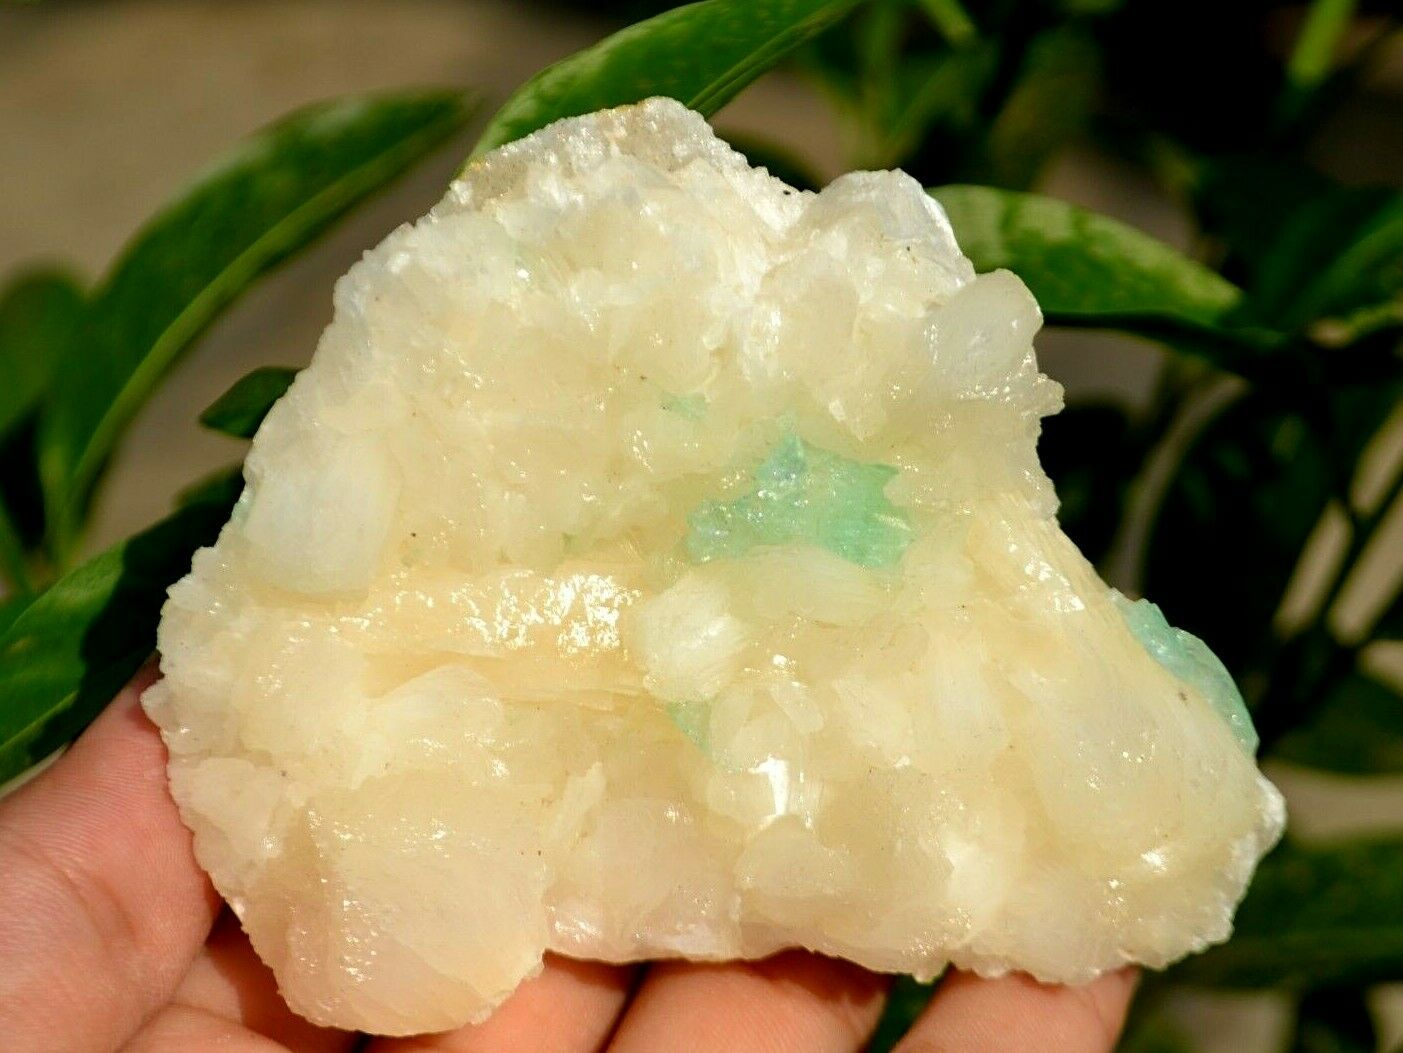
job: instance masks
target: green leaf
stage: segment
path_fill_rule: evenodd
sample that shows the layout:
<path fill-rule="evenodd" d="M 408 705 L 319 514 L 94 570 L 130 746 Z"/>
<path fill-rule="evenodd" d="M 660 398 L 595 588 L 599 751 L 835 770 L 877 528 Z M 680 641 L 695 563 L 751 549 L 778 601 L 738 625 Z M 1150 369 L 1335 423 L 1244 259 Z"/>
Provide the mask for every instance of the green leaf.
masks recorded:
<path fill-rule="evenodd" d="M 0 784 L 10 779 L 72 739 L 94 718 L 153 652 L 160 612 L 169 586 L 188 571 L 194 550 L 212 542 L 227 519 L 239 489 L 236 484 L 183 509 L 144 532 L 112 548 L 65 575 L 20 613 L 0 639 Z"/>
<path fill-rule="evenodd" d="M 1330 179 L 1305 165 L 1267 154 L 1237 154 L 1190 162 L 1193 201 L 1201 227 L 1222 241 L 1229 252 L 1228 266 L 1241 271 L 1245 286 L 1253 285 L 1261 271 L 1272 263 L 1275 240 L 1291 217 L 1334 188 Z"/>
<path fill-rule="evenodd" d="M 6 632 L 13 623 L 32 601 L 32 596 L 11 596 L 0 602 L 0 634 Z"/>
<path fill-rule="evenodd" d="M 883 1012 L 867 1048 L 867 1053 L 888 1053 L 910 1029 L 932 997 L 936 987 L 936 983 L 921 983 L 909 976 L 898 976 L 891 985 Z"/>
<path fill-rule="evenodd" d="M 987 157 L 987 181 L 1008 188 L 1030 187 L 1056 153 L 1084 131 L 1100 93 L 1100 53 L 1090 33 L 1080 25 L 1070 24 L 1043 31 L 1030 42 L 1015 82 L 989 128 L 985 146 Z"/>
<path fill-rule="evenodd" d="M 869 108 L 879 114 L 892 95 L 896 82 L 895 77 L 902 64 L 903 45 L 910 19 L 909 5 L 905 0 L 871 0 L 858 15 L 846 22 L 837 32 L 852 34 L 856 48 L 858 88 Z"/>
<path fill-rule="evenodd" d="M 36 409 L 69 345 L 72 331 L 83 310 L 83 292 L 71 274 L 61 270 L 37 269 L 18 274 L 0 294 L 0 438 L 7 436 Z"/>
<path fill-rule="evenodd" d="M 0 293 L 0 440 L 8 451 L 14 448 L 6 441 L 32 419 L 71 340 L 72 332 L 83 311 L 83 292 L 67 272 L 51 269 L 35 269 L 20 273 Z M 33 590 L 22 533 L 7 503 L 0 498 L 0 569 L 13 592 L 27 593 Z M 7 458 L 4 468 L 7 477 L 15 475 L 16 462 Z M 26 458 L 20 471 L 29 471 L 31 462 Z"/>
<path fill-rule="evenodd" d="M 259 276 L 307 243 L 341 215 L 462 126 L 472 109 L 461 93 L 416 91 L 336 101 L 301 110 L 257 135 L 158 216 L 130 244 L 95 297 L 75 341 L 76 352 L 63 363 L 40 429 L 40 464 L 52 535 L 61 556 L 70 549 L 88 493 L 126 425 L 172 364 L 215 317 Z"/>
<path fill-rule="evenodd" d="M 1341 38 L 1349 30 L 1356 6 L 1356 0 L 1314 0 L 1308 6 L 1299 36 L 1288 60 L 1286 72 L 1289 90 L 1296 92 L 1309 92 L 1321 84 L 1334 65 Z"/>
<path fill-rule="evenodd" d="M 9 593 L 25 595 L 33 592 L 33 582 L 30 574 L 28 557 L 19 529 L 5 504 L 0 500 L 0 569 L 9 588 Z"/>
<path fill-rule="evenodd" d="M 709 116 L 797 47 L 840 19 L 861 0 L 704 0 L 665 12 L 627 28 L 537 74 L 509 98 L 485 129 L 473 156 L 522 137 L 560 119 L 658 96 L 669 96 Z"/>
<path fill-rule="evenodd" d="M 916 0 L 917 4 L 925 13 L 931 23 L 951 45 L 957 48 L 969 45 L 978 36 L 978 29 L 967 12 L 958 0 Z"/>
<path fill-rule="evenodd" d="M 1302 989 L 1393 981 L 1403 978 L 1403 881 L 1403 839 L 1372 839 L 1309 847 L 1285 843 L 1263 861 L 1246 898 L 1237 913 L 1232 940 L 1182 963 L 1171 970 L 1170 978 L 1195 984 L 1241 988 L 1284 986 Z"/>
<path fill-rule="evenodd" d="M 1240 272 L 1247 292 L 1246 313 L 1277 329 L 1296 332 L 1317 319 L 1391 315 L 1403 309 L 1403 193 L 1391 187 L 1344 187 L 1297 160 L 1269 155 L 1224 156 L 1201 163 L 1195 182 L 1195 203 L 1204 227 L 1221 239 L 1230 251 L 1226 266 Z"/>
<path fill-rule="evenodd" d="M 38 461 L 36 449 L 37 415 L 33 414 L 11 434 L 0 442 L 0 502 L 8 514 L 11 526 L 15 532 L 17 545 L 28 554 L 33 554 L 41 546 L 45 531 L 43 502 L 38 475 Z"/>
<path fill-rule="evenodd" d="M 837 110 L 850 166 L 874 170 L 921 165 L 927 152 L 934 152 L 945 165 L 960 161 L 976 141 L 982 143 L 988 120 L 980 104 L 997 74 L 1002 46 L 997 36 L 973 38 L 960 47 L 923 48 L 920 27 L 912 24 L 909 0 L 884 0 L 871 4 L 797 52 L 796 62 L 800 70 Z"/>
<path fill-rule="evenodd" d="M 1019 275 L 1031 289 L 1049 320 L 1056 324 L 1111 326 L 1156 334 L 1161 326 L 1211 333 L 1226 324 L 1242 298 L 1241 291 L 1212 271 L 1161 242 L 1125 224 L 1053 198 L 978 186 L 954 185 L 931 191 L 948 214 L 960 246 L 981 272 L 1005 267 Z"/>
<path fill-rule="evenodd" d="M 1311 708 L 1308 719 L 1278 740 L 1273 757 L 1316 768 L 1352 775 L 1403 773 L 1403 694 L 1388 684 L 1362 671 L 1355 670 L 1331 688 L 1323 699 Z"/>
<path fill-rule="evenodd" d="M 209 429 L 240 438 L 251 439 L 275 402 L 287 391 L 297 374 L 297 370 L 284 367 L 262 367 L 251 372 L 240 379 L 201 414 L 198 421 Z"/>
<path fill-rule="evenodd" d="M 998 71 L 999 41 L 987 37 L 960 49 L 907 57 L 895 72 L 892 104 L 877 130 L 881 137 L 880 157 L 889 165 L 901 163 L 915 150 L 934 128 L 946 129 L 957 135 L 971 135 L 976 131 L 982 133 L 984 118 L 980 111 L 980 103 Z"/>
<path fill-rule="evenodd" d="M 1289 1053 L 1375 1053 L 1378 1047 L 1378 1037 L 1364 989 L 1355 987 L 1310 990 L 1303 996 L 1297 1009 L 1295 1032 Z"/>
<path fill-rule="evenodd" d="M 1292 332 L 1319 318 L 1347 315 L 1392 301 L 1403 295 L 1403 193 L 1383 188 L 1339 188 L 1298 208 L 1273 241 L 1252 292 L 1252 308 L 1258 317 L 1275 319 L 1279 326 Z"/>

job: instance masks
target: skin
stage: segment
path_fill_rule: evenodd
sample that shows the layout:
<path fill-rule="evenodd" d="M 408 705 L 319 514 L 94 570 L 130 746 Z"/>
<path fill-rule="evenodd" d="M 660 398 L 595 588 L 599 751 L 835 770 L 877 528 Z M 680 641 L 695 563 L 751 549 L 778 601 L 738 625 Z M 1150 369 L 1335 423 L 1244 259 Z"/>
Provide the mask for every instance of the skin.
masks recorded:
<path fill-rule="evenodd" d="M 150 673 L 125 690 L 61 760 L 0 802 L 0 1043 L 5 1049 L 46 1049 L 93 1053 L 117 1049 L 153 1053 L 216 1049 L 226 1053 L 428 1053 L 432 1051 L 557 1053 L 722 1050 L 732 1053 L 845 1053 L 862 1049 L 881 1012 L 887 979 L 839 961 L 794 951 L 754 963 L 620 967 L 548 957 L 543 973 L 520 988 L 484 1025 L 409 1039 L 375 1039 L 314 1027 L 293 1014 L 192 856 L 191 839 L 166 791 L 164 746 L 137 703 Z M 1111 1053 L 1135 982 L 1132 972 L 1114 973 L 1082 988 L 1047 986 L 1017 975 L 989 981 L 955 971 L 946 977 L 923 1016 L 898 1047 L 900 1053 Z"/>

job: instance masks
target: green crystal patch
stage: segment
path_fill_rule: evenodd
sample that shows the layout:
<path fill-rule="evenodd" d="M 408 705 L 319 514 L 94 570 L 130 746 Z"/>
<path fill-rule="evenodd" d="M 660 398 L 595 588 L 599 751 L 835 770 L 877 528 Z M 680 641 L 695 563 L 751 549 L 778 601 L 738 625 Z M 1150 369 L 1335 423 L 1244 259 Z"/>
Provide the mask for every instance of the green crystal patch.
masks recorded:
<path fill-rule="evenodd" d="M 898 470 L 888 465 L 858 462 L 810 445 L 789 432 L 754 472 L 755 490 L 731 502 L 705 502 L 689 515 L 686 551 L 694 563 L 741 556 L 757 546 L 804 541 L 820 546 L 849 561 L 866 567 L 889 567 L 899 562 L 913 534 L 906 516 L 888 501 L 883 491 Z"/>
<path fill-rule="evenodd" d="M 708 404 L 706 398 L 700 394 L 692 394 L 681 396 L 670 396 L 661 402 L 663 410 L 674 413 L 691 422 L 698 422 L 705 416 Z"/>
<path fill-rule="evenodd" d="M 704 753 L 709 752 L 709 729 L 710 709 L 707 703 L 696 701 L 670 701 L 665 704 L 665 711 L 674 724 Z"/>
<path fill-rule="evenodd" d="M 1174 676 L 1200 692 L 1227 723 L 1248 754 L 1255 754 L 1259 740 L 1241 694 L 1231 675 L 1221 661 L 1201 639 L 1169 624 L 1158 606 L 1147 600 L 1131 601 L 1115 592 L 1115 602 L 1132 633 L 1151 656 Z"/>

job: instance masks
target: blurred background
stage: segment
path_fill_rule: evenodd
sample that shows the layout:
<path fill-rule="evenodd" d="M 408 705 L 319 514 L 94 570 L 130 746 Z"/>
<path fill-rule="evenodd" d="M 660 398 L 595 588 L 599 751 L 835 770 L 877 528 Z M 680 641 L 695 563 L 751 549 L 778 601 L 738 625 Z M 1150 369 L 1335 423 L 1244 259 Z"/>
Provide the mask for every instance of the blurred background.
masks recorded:
<path fill-rule="evenodd" d="M 95 277 L 147 217 L 243 137 L 301 104 L 380 88 L 455 84 L 479 90 L 486 101 L 478 125 L 526 78 L 635 18 L 672 5 L 637 1 L 563 4 L 477 0 L 122 0 L 0 2 L 0 275 L 34 261 L 66 262 Z M 87 546 L 94 552 L 158 518 L 177 489 L 238 454 L 237 443 L 196 427 L 191 416 L 253 366 L 304 364 L 330 314 L 330 286 L 359 254 L 399 223 L 425 212 L 472 144 L 477 128 L 471 128 L 237 305 L 183 362 L 137 421 L 99 498 Z M 1218 144 L 1244 128 L 1263 85 L 1252 65 L 1285 60 L 1304 12 L 1303 5 L 1144 3 L 1147 25 L 1127 31 L 1136 88 L 1167 97 L 1152 102 L 1202 123 L 1190 131 Z M 1098 144 L 1078 118 L 1090 92 L 1104 93 L 1108 56 L 1074 32 L 1067 35 L 1044 93 L 1013 116 L 1048 137 L 1031 158 L 1010 160 L 1012 180 L 1122 219 L 1180 248 L 1191 249 L 1195 234 L 1187 212 L 1146 171 Z M 717 127 L 739 137 L 792 145 L 818 180 L 855 167 L 881 167 L 912 160 L 911 152 L 864 142 L 853 97 L 839 102 L 820 79 L 793 68 L 772 73 L 724 110 Z M 1343 182 L 1400 185 L 1403 174 L 1403 39 L 1386 40 L 1349 94 L 1313 134 L 1306 151 L 1309 161 Z M 1161 354 L 1154 346 L 1113 335 L 1048 331 L 1039 342 L 1045 369 L 1068 387 L 1070 399 L 1109 397 L 1143 401 L 1149 394 Z M 938 154 L 963 162 L 969 146 L 934 134 L 916 171 L 986 182 L 990 171 L 949 171 Z M 1030 4 L 1029 26 L 1057 22 L 1056 4 Z M 1354 48 L 1379 31 L 1374 17 L 1352 31 Z M 1112 10 L 1111 0 L 1086 0 L 1066 7 Z"/>
<path fill-rule="evenodd" d="M 474 88 L 485 101 L 476 123 L 238 301 L 193 348 L 138 416 L 96 497 L 84 551 L 98 551 L 161 517 L 188 483 L 242 456 L 243 443 L 198 427 L 194 416 L 254 366 L 305 364 L 330 313 L 332 283 L 368 246 L 436 201 L 488 116 L 532 73 L 669 4 L 642 2 L 555 4 L 489 0 L 52 0 L 0 4 L 0 274 L 49 260 L 95 280 L 142 222 L 248 134 L 304 103 L 375 89 L 422 85 Z M 813 185 L 854 167 L 905 167 L 928 185 L 968 181 L 1039 192 L 1120 219 L 1250 285 L 1251 254 L 1221 229 L 1207 229 L 1202 157 L 1305 170 L 1334 189 L 1403 186 L 1403 47 L 1391 3 L 1268 3 L 1251 0 L 993 0 L 962 5 L 939 0 L 873 3 L 742 94 L 716 118 L 717 128 L 757 159 Z M 1049 329 L 1038 341 L 1043 368 L 1067 387 L 1069 403 L 1132 421 L 1160 412 L 1168 353 L 1161 342 L 1102 329 Z M 1289 795 L 1295 836 L 1327 839 L 1403 826 L 1403 768 L 1376 764 L 1368 778 L 1279 760 L 1268 767 Z M 1199 1050 L 1339 1049 L 1305 1042 L 1283 997 L 1175 989 L 1165 1003 Z M 1276 621 L 1307 615 L 1349 540 L 1345 517 L 1326 510 L 1272 600 Z M 1396 507 L 1338 598 L 1335 623 L 1366 622 L 1398 589 L 1403 523 Z M 1087 520 L 1079 529 L 1111 579 L 1135 584 L 1135 545 Z M 1397 426 L 1372 441 L 1359 469 L 1367 488 L 1386 492 L 1403 449 Z M 1403 1017 L 1387 984 L 1368 988 L 1380 1033 L 1356 1049 L 1403 1042 Z M 1070 430 L 1047 455 L 1059 488 L 1081 486 Z M 1384 676 L 1398 675 L 1397 648 L 1380 646 L 1371 660 Z M 1302 42 L 1312 31 L 1328 36 L 1311 54 Z M 1329 347 L 1331 332 L 1316 326 L 1309 338 Z M 1115 449 L 1115 427 L 1092 440 Z M 1076 501 L 1102 502 L 1094 485 Z M 1230 611 L 1242 598 L 1218 597 Z"/>

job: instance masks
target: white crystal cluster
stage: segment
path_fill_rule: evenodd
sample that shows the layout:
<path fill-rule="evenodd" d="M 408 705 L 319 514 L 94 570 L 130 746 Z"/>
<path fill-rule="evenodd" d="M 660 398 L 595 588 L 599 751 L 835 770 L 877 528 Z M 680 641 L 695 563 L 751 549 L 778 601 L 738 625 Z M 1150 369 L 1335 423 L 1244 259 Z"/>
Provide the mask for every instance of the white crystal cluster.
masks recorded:
<path fill-rule="evenodd" d="M 1076 983 L 1131 961 L 1159 966 L 1224 937 L 1255 863 L 1281 831 L 1282 803 L 1252 759 L 1250 729 L 1199 651 L 1175 664 L 1186 637 L 1108 589 L 1057 527 L 1055 496 L 1035 457 L 1040 418 L 1060 408 L 1060 388 L 1039 373 L 1032 348 L 1040 310 L 1012 273 L 974 274 L 939 207 L 902 173 L 853 173 L 810 195 L 748 166 L 680 104 L 656 100 L 560 123 L 481 159 L 424 219 L 395 231 L 338 283 L 333 320 L 311 362 L 256 436 L 234 518 L 171 592 L 159 637 L 165 678 L 145 698 L 170 747 L 172 789 L 207 867 L 296 1010 L 318 1022 L 390 1034 L 434 1030 L 481 1018 L 539 967 L 543 950 L 605 960 L 751 958 L 799 945 L 884 970 L 933 975 L 946 964 Z"/>

